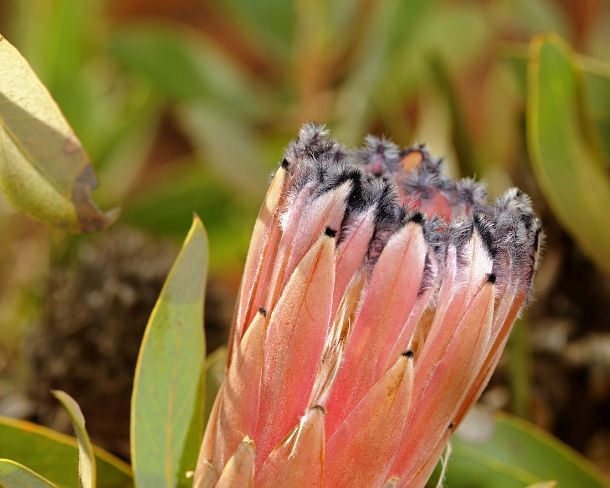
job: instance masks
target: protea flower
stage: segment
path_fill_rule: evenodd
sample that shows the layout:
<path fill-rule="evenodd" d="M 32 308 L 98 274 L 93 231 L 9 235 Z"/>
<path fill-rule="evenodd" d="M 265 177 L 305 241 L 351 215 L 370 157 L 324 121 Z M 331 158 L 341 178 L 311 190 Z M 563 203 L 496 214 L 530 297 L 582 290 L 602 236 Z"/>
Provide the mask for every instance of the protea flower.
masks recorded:
<path fill-rule="evenodd" d="M 421 487 L 426 483 L 457 425 L 480 395 L 498 361 L 512 325 L 528 298 L 536 267 L 541 223 L 533 215 L 528 197 L 514 188 L 488 206 L 483 186 L 469 179 L 453 182 L 441 173 L 441 160 L 432 158 L 422 145 L 400 151 L 394 144 L 370 136 L 362 150 L 349 151 L 328 137 L 323 127 L 304 125 L 298 138 L 290 144 L 272 181 L 254 229 L 234 319 L 226 376 L 209 420 L 195 477 L 197 487 Z"/>

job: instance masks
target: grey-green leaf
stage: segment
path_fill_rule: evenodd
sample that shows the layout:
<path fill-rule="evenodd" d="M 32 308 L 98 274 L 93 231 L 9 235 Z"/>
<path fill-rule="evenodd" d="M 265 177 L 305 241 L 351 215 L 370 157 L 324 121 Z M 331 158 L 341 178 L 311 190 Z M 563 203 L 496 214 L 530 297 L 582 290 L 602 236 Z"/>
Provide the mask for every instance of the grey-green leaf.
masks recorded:
<path fill-rule="evenodd" d="M 160 296 L 154 308 L 144 335 L 137 364 L 132 399 L 131 424 L 131 448 L 135 483 L 139 488 L 156 487 L 187 487 L 193 482 L 187 478 L 187 472 L 194 470 L 203 431 L 203 424 L 205 340 L 203 330 L 203 306 L 207 268 L 207 237 L 201 221 L 196 217 L 180 253 L 167 278 Z"/>

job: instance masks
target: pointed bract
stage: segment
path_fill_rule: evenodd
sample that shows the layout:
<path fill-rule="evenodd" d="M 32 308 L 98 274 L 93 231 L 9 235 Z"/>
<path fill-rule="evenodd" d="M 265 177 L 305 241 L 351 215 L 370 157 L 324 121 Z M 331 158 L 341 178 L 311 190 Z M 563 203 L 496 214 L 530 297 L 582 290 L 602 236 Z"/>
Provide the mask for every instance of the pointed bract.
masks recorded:
<path fill-rule="evenodd" d="M 379 259 L 365 293 L 363 304 L 346 347 L 345 356 L 328 403 L 327 434 L 332 435 L 339 424 L 383 374 L 387 359 L 394 344 L 386 339 L 390 337 L 396 338 L 407 319 L 418 294 L 422 278 L 426 253 L 426 247 L 421 225 L 410 223 L 390 239 Z"/>
<path fill-rule="evenodd" d="M 200 479 L 209 478 L 208 469 L 214 455 L 217 434 L 216 430 L 222 395 L 222 391 L 225 385 L 221 385 L 213 404 L 208 420 L 207 428 L 206 428 L 200 449 L 197 465 L 194 477 L 194 484 L 198 483 Z M 214 467 L 218 472 L 218 467 L 214 466 Z"/>
<path fill-rule="evenodd" d="M 406 356 L 400 356 L 396 362 L 353 410 L 328 441 L 325 479 L 328 486 L 338 487 L 345 486 L 360 488 L 376 486 L 386 478 L 400 443 L 407 418 L 412 389 L 413 373 L 413 360 Z"/>
<path fill-rule="evenodd" d="M 393 469 L 408 483 L 419 466 L 423 465 L 429 457 L 438 439 L 447 429 L 453 430 L 455 426 L 454 416 L 464 395 L 484 360 L 484 346 L 488 340 L 493 314 L 494 299 L 493 284 L 484 283 L 456 327 L 446 327 L 446 333 L 452 336 L 450 340 L 438 342 L 447 345 L 436 364 L 427 364 L 428 357 L 422 356 L 416 366 L 416 381 L 418 385 L 424 385 L 420 397 L 414 397 L 405 436 L 401 443 L 401 449 Z"/>
<path fill-rule="evenodd" d="M 219 478 L 215 488 L 254 488 L 255 444 L 250 438 L 246 437 L 242 441 L 237 448 L 235 452 L 228 461 L 223 470 Z"/>
<path fill-rule="evenodd" d="M 262 486 L 280 486 L 284 488 L 319 488 L 323 486 L 323 479 L 325 454 L 324 411 L 322 407 L 317 406 L 309 409 L 301 419 L 298 425 L 281 444 L 273 450 L 262 467 L 257 482 Z"/>
<path fill-rule="evenodd" d="M 284 191 L 286 176 L 286 169 L 279 167 L 271 183 L 255 224 L 245 264 L 234 325 L 235 330 L 231 332 L 230 340 L 235 336 L 239 339 L 243 334 L 243 328 L 252 318 L 251 310 L 257 306 L 253 301 L 253 297 L 260 279 L 267 269 L 271 267 L 274 245 L 279 237 L 279 215 L 278 211 Z M 232 354 L 232 347 L 228 349 Z"/>
<path fill-rule="evenodd" d="M 263 347 L 266 330 L 266 318 L 263 312 L 259 310 L 236 349 L 232 365 L 227 372 L 222 393 L 222 400 L 218 417 L 216 446 L 214 452 L 214 465 L 223 466 L 245 436 L 254 437 L 258 417 L 260 389 L 263 365 Z"/>
<path fill-rule="evenodd" d="M 257 465 L 261 465 L 265 458 L 281 439 L 289 433 L 305 410 L 313 384 L 315 373 L 328 330 L 334 283 L 334 261 L 335 239 L 326 235 L 322 235 L 297 266 L 271 315 L 264 346 L 264 364 L 260 399 L 259 420 L 255 439 L 259 450 Z"/>

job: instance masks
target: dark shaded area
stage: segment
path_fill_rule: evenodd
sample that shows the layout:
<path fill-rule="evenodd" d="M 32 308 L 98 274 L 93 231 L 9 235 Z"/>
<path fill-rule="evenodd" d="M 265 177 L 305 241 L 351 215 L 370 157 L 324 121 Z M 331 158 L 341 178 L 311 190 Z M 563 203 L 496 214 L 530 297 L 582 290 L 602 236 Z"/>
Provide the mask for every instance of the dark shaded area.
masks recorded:
<path fill-rule="evenodd" d="M 51 389 L 66 390 L 75 398 L 84 412 L 89 432 L 96 443 L 126 458 L 129 454 L 129 413 L 134 371 L 143 333 L 166 276 L 178 252 L 178 246 L 170 241 L 159 241 L 140 231 L 126 227 L 121 227 L 87 240 L 68 262 L 53 269 L 44 299 L 44 309 L 40 324 L 31 330 L 27 345 L 31 366 L 28 394 L 33 403 L 33 420 L 65 432 L 71 432 L 69 421 L 64 411 L 49 393 Z M 209 284 L 206 299 L 206 332 L 208 353 L 226 341 L 228 299 L 213 279 Z"/>

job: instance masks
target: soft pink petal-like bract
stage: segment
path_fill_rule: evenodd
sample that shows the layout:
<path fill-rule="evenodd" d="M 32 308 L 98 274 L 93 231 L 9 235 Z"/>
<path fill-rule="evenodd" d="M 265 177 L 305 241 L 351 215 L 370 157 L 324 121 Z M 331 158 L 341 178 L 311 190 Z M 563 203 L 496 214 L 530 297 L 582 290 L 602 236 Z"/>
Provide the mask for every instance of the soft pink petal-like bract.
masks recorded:
<path fill-rule="evenodd" d="M 231 333 L 226 376 L 210 416 L 195 476 L 196 487 L 420 488 L 425 485 L 456 427 L 480 396 L 498 362 L 512 326 L 529 297 L 538 259 L 541 228 L 527 196 L 513 188 L 489 205 L 482 185 L 470 179 L 454 181 L 443 175 L 441 160 L 432 157 L 422 145 L 401 150 L 386 140 L 368 137 L 362 150 L 349 150 L 329 138 L 322 127 L 307 123 L 289 147 L 271 183 L 254 228 Z"/>

